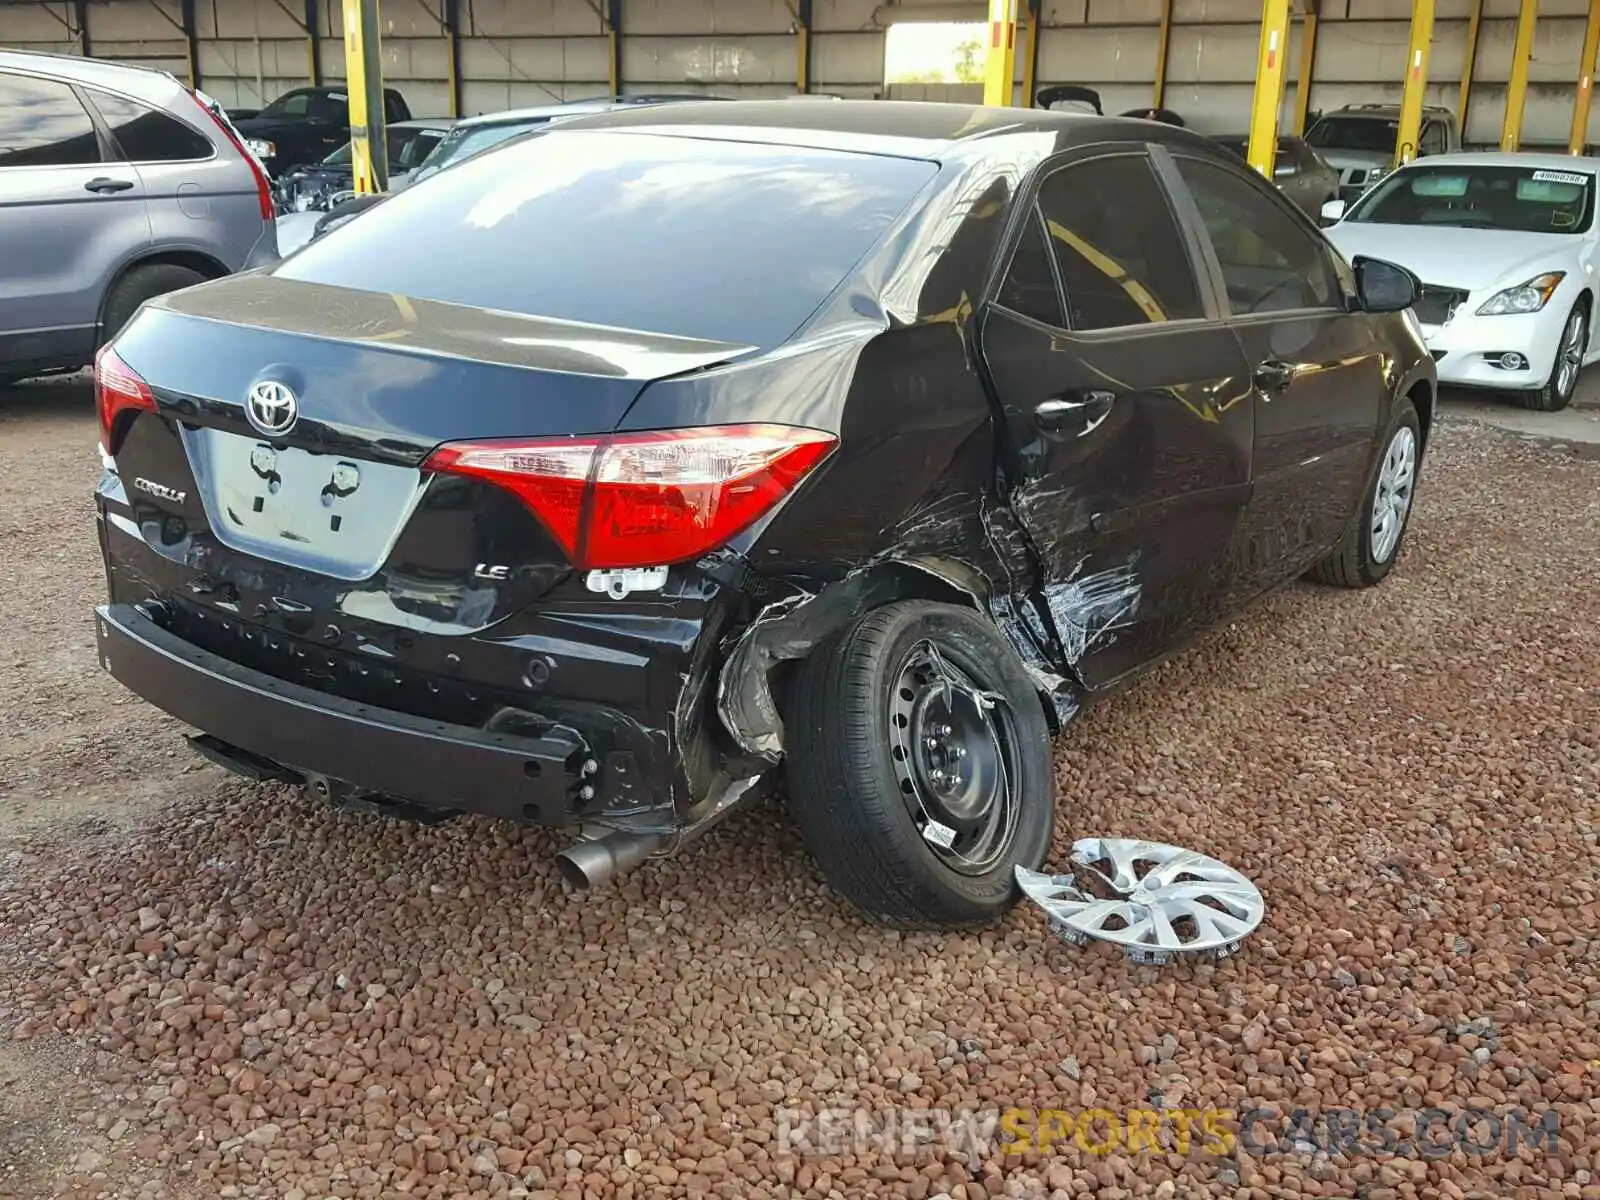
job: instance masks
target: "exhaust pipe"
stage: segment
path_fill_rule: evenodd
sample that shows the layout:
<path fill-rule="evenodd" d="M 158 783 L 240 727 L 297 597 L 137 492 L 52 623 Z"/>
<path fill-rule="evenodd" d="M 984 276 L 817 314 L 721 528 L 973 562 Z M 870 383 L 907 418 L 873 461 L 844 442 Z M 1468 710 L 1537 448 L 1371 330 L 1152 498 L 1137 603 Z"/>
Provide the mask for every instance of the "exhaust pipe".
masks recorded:
<path fill-rule="evenodd" d="M 667 845 L 668 837 L 661 834 L 636 834 L 614 831 L 598 838 L 580 840 L 558 854 L 557 864 L 563 878 L 577 890 L 587 890 L 601 885 L 613 878 L 640 865 L 653 854 Z"/>

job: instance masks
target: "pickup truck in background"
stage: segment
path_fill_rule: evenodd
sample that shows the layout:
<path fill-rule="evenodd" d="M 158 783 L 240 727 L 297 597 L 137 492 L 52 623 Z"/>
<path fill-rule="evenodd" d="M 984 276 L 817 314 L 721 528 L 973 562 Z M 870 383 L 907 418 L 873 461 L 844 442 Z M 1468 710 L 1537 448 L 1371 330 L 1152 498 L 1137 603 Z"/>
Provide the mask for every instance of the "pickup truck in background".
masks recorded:
<path fill-rule="evenodd" d="M 347 90 L 342 87 L 323 86 L 298 88 L 283 94 L 253 116 L 241 117 L 236 109 L 229 113 L 247 147 L 274 177 L 292 166 L 317 162 L 351 139 Z M 385 121 L 391 123 L 408 120 L 412 115 L 403 96 L 395 89 L 385 87 Z"/>

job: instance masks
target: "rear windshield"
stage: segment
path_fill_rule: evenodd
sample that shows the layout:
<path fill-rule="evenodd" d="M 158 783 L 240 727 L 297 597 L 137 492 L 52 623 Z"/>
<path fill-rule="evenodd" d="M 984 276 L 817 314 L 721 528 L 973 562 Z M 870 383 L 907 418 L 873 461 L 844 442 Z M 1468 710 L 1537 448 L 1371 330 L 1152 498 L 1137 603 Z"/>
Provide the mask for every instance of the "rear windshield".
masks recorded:
<path fill-rule="evenodd" d="M 787 339 L 866 254 L 938 169 L 926 161 L 768 145 L 603 131 L 553 131 L 472 159 L 397 194 L 284 261 L 275 271 L 287 278 L 548 317 L 769 347 Z"/>

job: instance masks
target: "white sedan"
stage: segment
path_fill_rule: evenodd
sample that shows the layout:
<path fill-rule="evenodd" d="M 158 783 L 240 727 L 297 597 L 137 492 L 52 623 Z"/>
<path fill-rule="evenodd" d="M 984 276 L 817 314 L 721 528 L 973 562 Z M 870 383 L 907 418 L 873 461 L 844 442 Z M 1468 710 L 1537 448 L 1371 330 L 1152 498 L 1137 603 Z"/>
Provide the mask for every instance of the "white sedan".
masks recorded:
<path fill-rule="evenodd" d="M 1345 210 L 1342 201 L 1329 202 L 1322 215 L 1338 222 L 1323 231 L 1348 260 L 1367 255 L 1407 266 L 1423 283 L 1415 311 L 1442 383 L 1504 391 L 1526 408 L 1555 412 L 1570 403 L 1581 368 L 1598 357 L 1594 303 L 1600 291 L 1600 231 L 1596 213 L 1596 159 L 1536 154 L 1463 153 L 1431 156 L 1396 171 Z"/>

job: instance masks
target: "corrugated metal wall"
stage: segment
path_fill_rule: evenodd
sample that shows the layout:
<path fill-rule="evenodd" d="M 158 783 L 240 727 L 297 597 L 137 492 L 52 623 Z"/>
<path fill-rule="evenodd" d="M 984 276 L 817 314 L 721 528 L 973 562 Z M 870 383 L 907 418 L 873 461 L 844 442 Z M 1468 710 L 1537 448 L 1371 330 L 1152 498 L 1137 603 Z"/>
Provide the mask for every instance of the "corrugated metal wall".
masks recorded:
<path fill-rule="evenodd" d="M 704 90 L 751 96 L 788 94 L 796 87 L 794 20 L 786 0 L 623 0 L 622 72 L 625 90 Z M 596 5 L 587 0 L 461 0 L 463 107 L 467 113 L 606 93 L 607 43 Z M 1039 51 L 1039 82 L 1082 82 L 1101 89 L 1110 112 L 1150 103 L 1161 0 L 1047 0 Z M 1245 127 L 1255 60 L 1260 0 L 1175 0 L 1166 101 L 1199 128 L 1219 132 Z M 304 0 L 197 0 L 202 85 L 225 103 L 255 105 L 307 80 L 309 72 L 305 34 L 296 20 Z M 1398 99 L 1408 37 L 1409 6 L 1402 0 L 1323 0 L 1312 108 Z M 850 96 L 883 95 L 883 29 L 875 16 L 883 0 L 815 0 L 812 89 Z M 1523 131 L 1527 140 L 1565 143 L 1587 12 L 1587 0 L 1542 0 Z M 382 0 L 385 74 L 419 114 L 445 113 L 449 107 L 447 60 L 438 0 Z M 158 64 L 181 74 L 186 68 L 176 0 L 96 0 L 87 6 L 92 54 Z M 1499 134 L 1518 0 L 1485 0 L 1468 138 L 1491 143 Z M 72 3 L 0 4 L 0 44 L 77 52 Z M 1457 102 L 1470 0 L 1439 0 L 1428 100 L 1454 108 Z M 344 75 L 338 3 L 322 0 L 320 22 L 323 76 L 334 81 Z M 915 98 L 977 99 L 974 87 L 906 86 L 893 92 Z M 1288 105 L 1292 105 L 1299 48 L 1291 44 Z M 1596 106 L 1589 140 L 1600 140 L 1600 106 Z"/>

